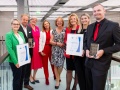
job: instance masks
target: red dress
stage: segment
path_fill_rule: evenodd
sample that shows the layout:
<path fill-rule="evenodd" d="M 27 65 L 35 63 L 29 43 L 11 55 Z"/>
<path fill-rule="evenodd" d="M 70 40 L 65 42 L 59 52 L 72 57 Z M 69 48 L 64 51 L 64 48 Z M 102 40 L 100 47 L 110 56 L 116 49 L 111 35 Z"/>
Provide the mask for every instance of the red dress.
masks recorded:
<path fill-rule="evenodd" d="M 35 25 L 35 30 L 32 29 L 33 39 L 34 37 L 35 47 L 33 49 L 33 55 L 31 61 L 31 69 L 37 69 L 42 68 L 42 59 L 40 54 L 39 53 L 39 43 L 40 31 L 38 27 L 36 26 Z"/>

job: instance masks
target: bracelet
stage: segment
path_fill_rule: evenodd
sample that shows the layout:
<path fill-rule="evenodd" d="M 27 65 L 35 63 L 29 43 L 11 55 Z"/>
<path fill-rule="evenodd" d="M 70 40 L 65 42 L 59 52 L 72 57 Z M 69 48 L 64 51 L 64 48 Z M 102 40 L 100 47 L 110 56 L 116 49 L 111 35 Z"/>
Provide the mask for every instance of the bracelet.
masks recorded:
<path fill-rule="evenodd" d="M 56 44 L 57 46 L 57 41 Z"/>

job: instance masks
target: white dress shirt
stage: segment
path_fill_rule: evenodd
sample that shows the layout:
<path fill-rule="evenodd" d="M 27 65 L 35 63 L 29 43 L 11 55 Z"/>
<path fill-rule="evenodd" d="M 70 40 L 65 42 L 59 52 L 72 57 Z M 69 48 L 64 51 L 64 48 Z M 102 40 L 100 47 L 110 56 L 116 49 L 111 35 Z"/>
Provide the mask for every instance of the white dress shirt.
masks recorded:
<path fill-rule="evenodd" d="M 24 31 L 26 36 L 27 36 L 27 26 L 25 27 L 21 24 L 22 27 Z"/>

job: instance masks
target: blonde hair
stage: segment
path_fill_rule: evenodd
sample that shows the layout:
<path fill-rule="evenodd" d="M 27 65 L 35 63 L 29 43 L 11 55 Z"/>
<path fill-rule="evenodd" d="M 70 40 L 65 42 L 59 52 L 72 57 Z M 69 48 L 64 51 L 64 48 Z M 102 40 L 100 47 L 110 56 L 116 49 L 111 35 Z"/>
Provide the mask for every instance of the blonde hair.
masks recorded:
<path fill-rule="evenodd" d="M 44 20 L 42 24 L 42 32 L 46 31 L 45 30 L 44 23 L 47 22 L 49 23 L 49 30 L 51 30 L 50 22 L 46 20 Z"/>
<path fill-rule="evenodd" d="M 17 19 L 15 18 L 11 20 L 11 26 L 15 20 L 16 21 L 20 24 L 20 21 Z"/>
<path fill-rule="evenodd" d="M 29 20 L 29 15 L 27 14 L 23 14 L 22 13 L 21 18 L 24 16 L 27 16 Z"/>
<path fill-rule="evenodd" d="M 69 16 L 68 21 L 68 28 L 72 28 L 72 26 L 70 22 L 70 18 L 73 16 L 75 16 L 77 21 L 77 26 L 78 24 L 81 28 L 80 23 L 78 16 L 74 13 L 73 13 Z"/>
<path fill-rule="evenodd" d="M 57 20 L 60 19 L 62 20 L 62 26 L 64 26 L 64 21 L 62 17 L 58 17 L 57 19 L 56 17 L 55 24 L 57 27 Z"/>
<path fill-rule="evenodd" d="M 81 26 L 83 26 L 83 24 L 81 22 L 81 17 L 83 16 L 87 16 L 89 20 L 90 20 L 90 15 L 86 13 L 83 13 L 80 17 L 80 22 Z M 88 26 L 91 22 L 89 21 Z M 81 27 L 81 28 L 82 28 L 82 27 Z"/>

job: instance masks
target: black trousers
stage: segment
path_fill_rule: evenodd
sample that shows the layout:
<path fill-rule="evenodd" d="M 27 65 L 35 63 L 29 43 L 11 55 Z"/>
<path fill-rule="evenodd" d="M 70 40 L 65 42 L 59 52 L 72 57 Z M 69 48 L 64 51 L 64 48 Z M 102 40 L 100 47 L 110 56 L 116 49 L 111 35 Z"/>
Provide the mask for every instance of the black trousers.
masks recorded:
<path fill-rule="evenodd" d="M 80 90 L 86 90 L 86 85 L 85 72 L 85 57 L 81 57 L 75 56 L 74 59 L 75 70 L 77 74 L 78 78 L 78 81 Z"/>
<path fill-rule="evenodd" d="M 31 72 L 31 63 L 24 65 L 25 72 L 23 73 L 25 73 L 24 80 L 24 85 L 29 85 L 29 80 Z M 29 50 L 31 58 L 32 58 L 33 50 L 31 47 Z"/>
<path fill-rule="evenodd" d="M 23 66 L 25 70 L 24 81 L 24 85 L 29 85 L 29 80 L 31 72 L 31 63 L 27 64 Z"/>
<path fill-rule="evenodd" d="M 22 90 L 23 82 L 24 74 L 24 70 L 22 65 L 20 68 L 18 68 L 12 63 L 9 63 L 13 73 L 13 90 Z"/>
<path fill-rule="evenodd" d="M 96 75 L 94 70 L 93 72 L 93 69 L 86 68 L 86 72 L 85 70 L 86 74 L 86 79 L 87 85 L 86 83 L 87 89 L 88 90 L 105 90 L 105 86 L 107 77 L 107 72 L 103 74 L 99 75 Z"/>

